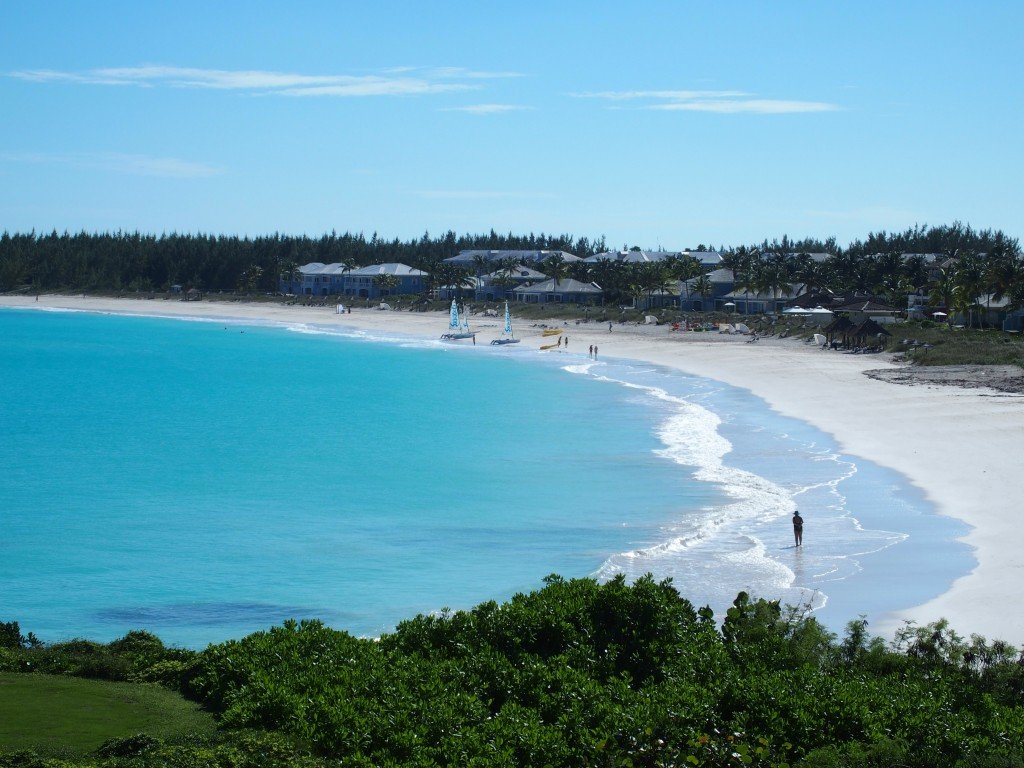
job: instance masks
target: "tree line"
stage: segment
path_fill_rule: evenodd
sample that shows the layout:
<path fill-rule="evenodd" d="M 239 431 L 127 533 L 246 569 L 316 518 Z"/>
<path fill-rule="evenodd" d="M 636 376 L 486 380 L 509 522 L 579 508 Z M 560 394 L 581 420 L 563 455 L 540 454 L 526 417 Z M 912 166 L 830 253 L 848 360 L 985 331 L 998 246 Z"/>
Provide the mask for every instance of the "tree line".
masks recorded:
<path fill-rule="evenodd" d="M 473 277 L 497 271 L 497 283 L 513 284 L 514 258 L 492 263 L 480 254 L 469 268 L 443 261 L 463 250 L 562 250 L 584 258 L 607 250 L 605 239 L 559 235 L 501 235 L 494 233 L 458 236 L 453 232 L 406 241 L 347 233 L 330 233 L 317 238 L 276 234 L 257 238 L 185 234 L 145 235 L 138 233 L 0 234 L 0 290 L 167 291 L 174 285 L 206 291 L 277 292 L 280 278 L 297 275 L 299 266 L 312 262 L 339 263 L 348 269 L 384 262 L 401 262 L 428 273 L 427 288 L 470 285 Z M 733 270 L 737 289 L 751 293 L 789 294 L 827 289 L 840 294 L 863 292 L 900 307 L 909 292 L 927 290 L 934 305 L 969 313 L 980 295 L 1024 307 L 1024 272 L 1019 241 L 998 230 L 976 230 L 959 222 L 936 227 L 916 226 L 899 233 L 877 232 L 839 248 L 834 238 L 793 240 L 787 236 L 755 244 L 719 247 L 723 267 Z M 697 258 L 681 254 L 655 262 L 564 262 L 553 256 L 540 263 L 537 268 L 552 279 L 572 278 L 601 286 L 605 303 L 633 302 L 661 291 L 673 292 L 678 281 L 692 280 L 686 291 L 706 297 L 712 293 L 711 283 Z M 700 243 L 696 251 L 711 249 Z"/>

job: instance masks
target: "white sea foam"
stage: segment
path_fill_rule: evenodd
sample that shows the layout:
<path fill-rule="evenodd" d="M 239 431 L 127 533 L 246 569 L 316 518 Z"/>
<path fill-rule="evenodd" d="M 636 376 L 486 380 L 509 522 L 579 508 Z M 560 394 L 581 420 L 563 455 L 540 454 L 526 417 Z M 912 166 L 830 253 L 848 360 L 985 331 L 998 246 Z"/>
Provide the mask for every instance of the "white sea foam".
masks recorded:
<path fill-rule="evenodd" d="M 717 392 L 704 385 L 691 395 L 677 396 L 658 386 L 626 380 L 646 372 L 632 369 L 621 378 L 605 372 L 609 369 L 593 362 L 563 366 L 565 371 L 635 390 L 669 412 L 654 431 L 663 446 L 654 453 L 692 471 L 694 479 L 713 485 L 725 498 L 724 502 L 689 511 L 675 522 L 661 527 L 661 542 L 608 557 L 595 574 L 600 580 L 623 574 L 632 579 L 651 572 L 656 578 L 672 577 L 681 588 L 723 606 L 739 589 L 816 610 L 825 606 L 829 598 L 820 587 L 848 579 L 862 571 L 861 557 L 890 547 L 906 538 L 906 534 L 865 528 L 850 511 L 841 486 L 857 476 L 856 464 L 814 441 L 805 441 L 785 430 L 771 430 L 770 439 L 783 450 L 772 461 L 784 461 L 788 450 L 811 477 L 805 482 L 787 480 L 785 486 L 764 476 L 728 464 L 726 458 L 735 448 L 722 432 L 724 418 L 698 401 Z M 816 546 L 812 552 L 783 545 L 789 542 L 788 515 L 805 500 L 814 511 Z M 768 432 L 767 425 L 748 425 L 745 434 Z"/>
<path fill-rule="evenodd" d="M 648 572 L 660 577 L 679 575 L 680 557 L 696 548 L 706 547 L 718 539 L 735 536 L 738 525 L 748 521 L 773 519 L 787 515 L 792 508 L 791 498 L 785 489 L 761 476 L 726 465 L 723 460 L 733 446 L 719 431 L 721 420 L 715 413 L 689 399 L 673 395 L 658 387 L 638 384 L 599 374 L 592 374 L 595 378 L 639 391 L 670 407 L 674 412 L 657 428 L 657 434 L 664 447 L 654 453 L 693 470 L 695 479 L 715 485 L 731 502 L 721 506 L 706 508 L 666 530 L 670 537 L 655 545 L 611 556 L 598 570 L 597 577 L 607 579 L 621 572 L 632 578 Z M 754 559 L 760 560 L 759 570 L 779 573 L 779 564 L 766 555 L 764 546 L 759 543 L 743 554 L 749 566 Z M 593 364 L 564 366 L 569 373 L 590 374 Z M 790 571 L 786 583 L 777 585 L 788 587 L 793 579 Z"/>

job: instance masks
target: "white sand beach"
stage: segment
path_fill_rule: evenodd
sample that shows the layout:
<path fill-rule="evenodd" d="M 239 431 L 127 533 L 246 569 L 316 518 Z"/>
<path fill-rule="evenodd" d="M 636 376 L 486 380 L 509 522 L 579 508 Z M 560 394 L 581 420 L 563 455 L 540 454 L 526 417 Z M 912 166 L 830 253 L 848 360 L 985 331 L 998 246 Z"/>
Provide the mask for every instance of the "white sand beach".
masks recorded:
<path fill-rule="evenodd" d="M 925 623 L 945 616 L 957 631 L 1024 644 L 1024 612 L 1018 611 L 1018 578 L 1024 575 L 1024 527 L 1016 519 L 1018 449 L 1024 430 L 1024 396 L 987 390 L 930 385 L 907 386 L 868 378 L 863 371 L 895 366 L 876 355 L 855 355 L 824 351 L 794 340 L 764 339 L 749 345 L 744 338 L 714 334 L 670 333 L 666 327 L 616 325 L 610 333 L 606 324 L 565 325 L 569 348 L 553 354 L 586 356 L 589 345 L 597 344 L 600 356 L 640 360 L 715 379 L 753 392 L 782 414 L 805 421 L 834 436 L 844 453 L 866 458 L 901 473 L 924 492 L 942 514 L 962 520 L 972 528 L 965 538 L 979 564 L 946 592 L 928 603 L 902 611 L 889 626 L 873 626 L 873 630 L 887 635 L 903 618 Z M 67 309 L 96 312 L 167 316 L 215 317 L 248 322 L 319 323 L 437 338 L 446 326 L 446 314 L 354 309 L 351 314 L 336 315 L 333 307 L 318 308 L 262 303 L 122 299 L 56 296 L 2 296 L 0 306 Z M 500 333 L 500 318 L 473 318 L 479 344 L 487 344 Z M 516 326 L 523 346 L 540 347 L 540 328 Z"/>

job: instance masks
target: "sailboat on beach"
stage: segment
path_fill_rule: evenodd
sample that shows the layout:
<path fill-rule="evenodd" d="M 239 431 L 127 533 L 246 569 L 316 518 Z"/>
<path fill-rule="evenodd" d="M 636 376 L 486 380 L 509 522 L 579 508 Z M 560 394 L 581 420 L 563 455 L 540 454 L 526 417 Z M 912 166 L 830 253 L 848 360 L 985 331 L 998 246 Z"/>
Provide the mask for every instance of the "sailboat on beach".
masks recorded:
<path fill-rule="evenodd" d="M 450 310 L 450 320 L 448 332 L 440 336 L 441 340 L 454 342 L 463 341 L 470 341 L 475 345 L 475 337 L 476 333 L 469 331 L 468 315 L 464 314 L 464 319 L 460 321 L 458 309 L 456 301 L 453 298 Z"/>
<path fill-rule="evenodd" d="M 506 301 L 505 306 L 504 327 L 501 337 L 491 340 L 491 345 L 503 345 L 519 343 L 520 339 L 514 338 L 512 329 L 511 320 L 508 304 Z"/>

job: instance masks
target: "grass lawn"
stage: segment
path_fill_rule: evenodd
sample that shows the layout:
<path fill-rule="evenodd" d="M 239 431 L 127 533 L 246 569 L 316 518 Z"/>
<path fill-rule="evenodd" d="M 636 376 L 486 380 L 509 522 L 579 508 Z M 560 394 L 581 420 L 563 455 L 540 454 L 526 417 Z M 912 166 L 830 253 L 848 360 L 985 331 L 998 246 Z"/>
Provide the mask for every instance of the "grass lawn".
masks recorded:
<path fill-rule="evenodd" d="M 115 683 L 49 675 L 10 673 L 0 675 L 0 750 L 31 749 L 46 756 L 75 756 L 93 751 L 108 739 L 142 733 L 169 740 L 189 733 L 210 734 L 215 730 L 214 718 L 175 693 L 151 684 Z"/>

